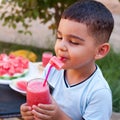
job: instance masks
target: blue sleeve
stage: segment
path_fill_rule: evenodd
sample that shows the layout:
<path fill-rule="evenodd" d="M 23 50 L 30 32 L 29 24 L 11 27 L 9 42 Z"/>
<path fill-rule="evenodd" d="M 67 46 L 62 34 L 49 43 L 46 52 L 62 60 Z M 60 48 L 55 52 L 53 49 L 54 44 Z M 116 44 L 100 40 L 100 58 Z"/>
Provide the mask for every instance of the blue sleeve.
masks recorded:
<path fill-rule="evenodd" d="M 103 89 L 96 91 L 89 100 L 88 105 L 86 107 L 83 117 L 85 120 L 110 120 L 112 112 L 112 100 L 111 91 L 108 89 Z"/>

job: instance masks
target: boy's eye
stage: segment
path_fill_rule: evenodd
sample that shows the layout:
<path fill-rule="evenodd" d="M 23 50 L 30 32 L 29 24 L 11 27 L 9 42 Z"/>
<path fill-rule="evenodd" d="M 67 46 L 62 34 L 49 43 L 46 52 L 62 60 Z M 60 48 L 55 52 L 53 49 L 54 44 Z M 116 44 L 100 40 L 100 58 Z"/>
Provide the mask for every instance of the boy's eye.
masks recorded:
<path fill-rule="evenodd" d="M 59 36 L 56 36 L 58 37 L 56 38 L 61 40 L 63 38 Z"/>
<path fill-rule="evenodd" d="M 79 45 L 79 43 L 75 41 L 71 41 L 73 40 L 69 41 L 70 43 L 75 45 Z"/>

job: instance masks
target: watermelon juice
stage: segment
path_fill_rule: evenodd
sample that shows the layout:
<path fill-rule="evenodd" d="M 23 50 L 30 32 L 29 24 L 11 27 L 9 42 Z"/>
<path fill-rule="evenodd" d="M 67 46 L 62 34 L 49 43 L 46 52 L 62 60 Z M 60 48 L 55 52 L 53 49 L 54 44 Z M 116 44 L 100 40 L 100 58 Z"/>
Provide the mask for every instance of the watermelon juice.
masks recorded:
<path fill-rule="evenodd" d="M 35 79 L 28 82 L 27 89 L 27 96 L 26 94 L 27 98 L 27 104 L 31 106 L 34 105 L 38 105 L 39 103 L 46 104 L 50 104 L 51 102 L 49 88 L 47 84 L 46 83 L 44 87 L 43 84 L 43 80 L 40 78 L 36 79 Z"/>

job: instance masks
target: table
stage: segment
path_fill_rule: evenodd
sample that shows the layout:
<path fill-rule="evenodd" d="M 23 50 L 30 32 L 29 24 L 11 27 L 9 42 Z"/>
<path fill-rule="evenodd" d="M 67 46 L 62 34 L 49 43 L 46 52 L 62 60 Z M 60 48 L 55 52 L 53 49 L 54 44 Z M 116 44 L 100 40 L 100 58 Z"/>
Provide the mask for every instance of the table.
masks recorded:
<path fill-rule="evenodd" d="M 21 104 L 26 102 L 26 97 L 24 95 L 20 94 L 19 94 L 15 91 L 12 90 L 9 86 L 9 85 L 0 84 L 0 119 L 5 118 L 16 117 L 20 117 L 20 106 Z"/>
<path fill-rule="evenodd" d="M 24 120 L 20 118 L 3 118 L 5 119 L 0 119 L 1 120 Z"/>

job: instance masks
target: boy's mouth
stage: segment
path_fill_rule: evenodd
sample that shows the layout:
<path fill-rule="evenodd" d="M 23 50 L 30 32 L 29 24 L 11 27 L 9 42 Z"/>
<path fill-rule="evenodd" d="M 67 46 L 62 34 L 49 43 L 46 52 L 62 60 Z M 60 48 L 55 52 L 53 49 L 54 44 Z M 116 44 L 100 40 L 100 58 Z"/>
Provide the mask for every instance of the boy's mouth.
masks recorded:
<path fill-rule="evenodd" d="M 60 56 L 62 57 L 57 57 L 63 62 L 64 62 L 68 59 L 65 57 Z"/>

